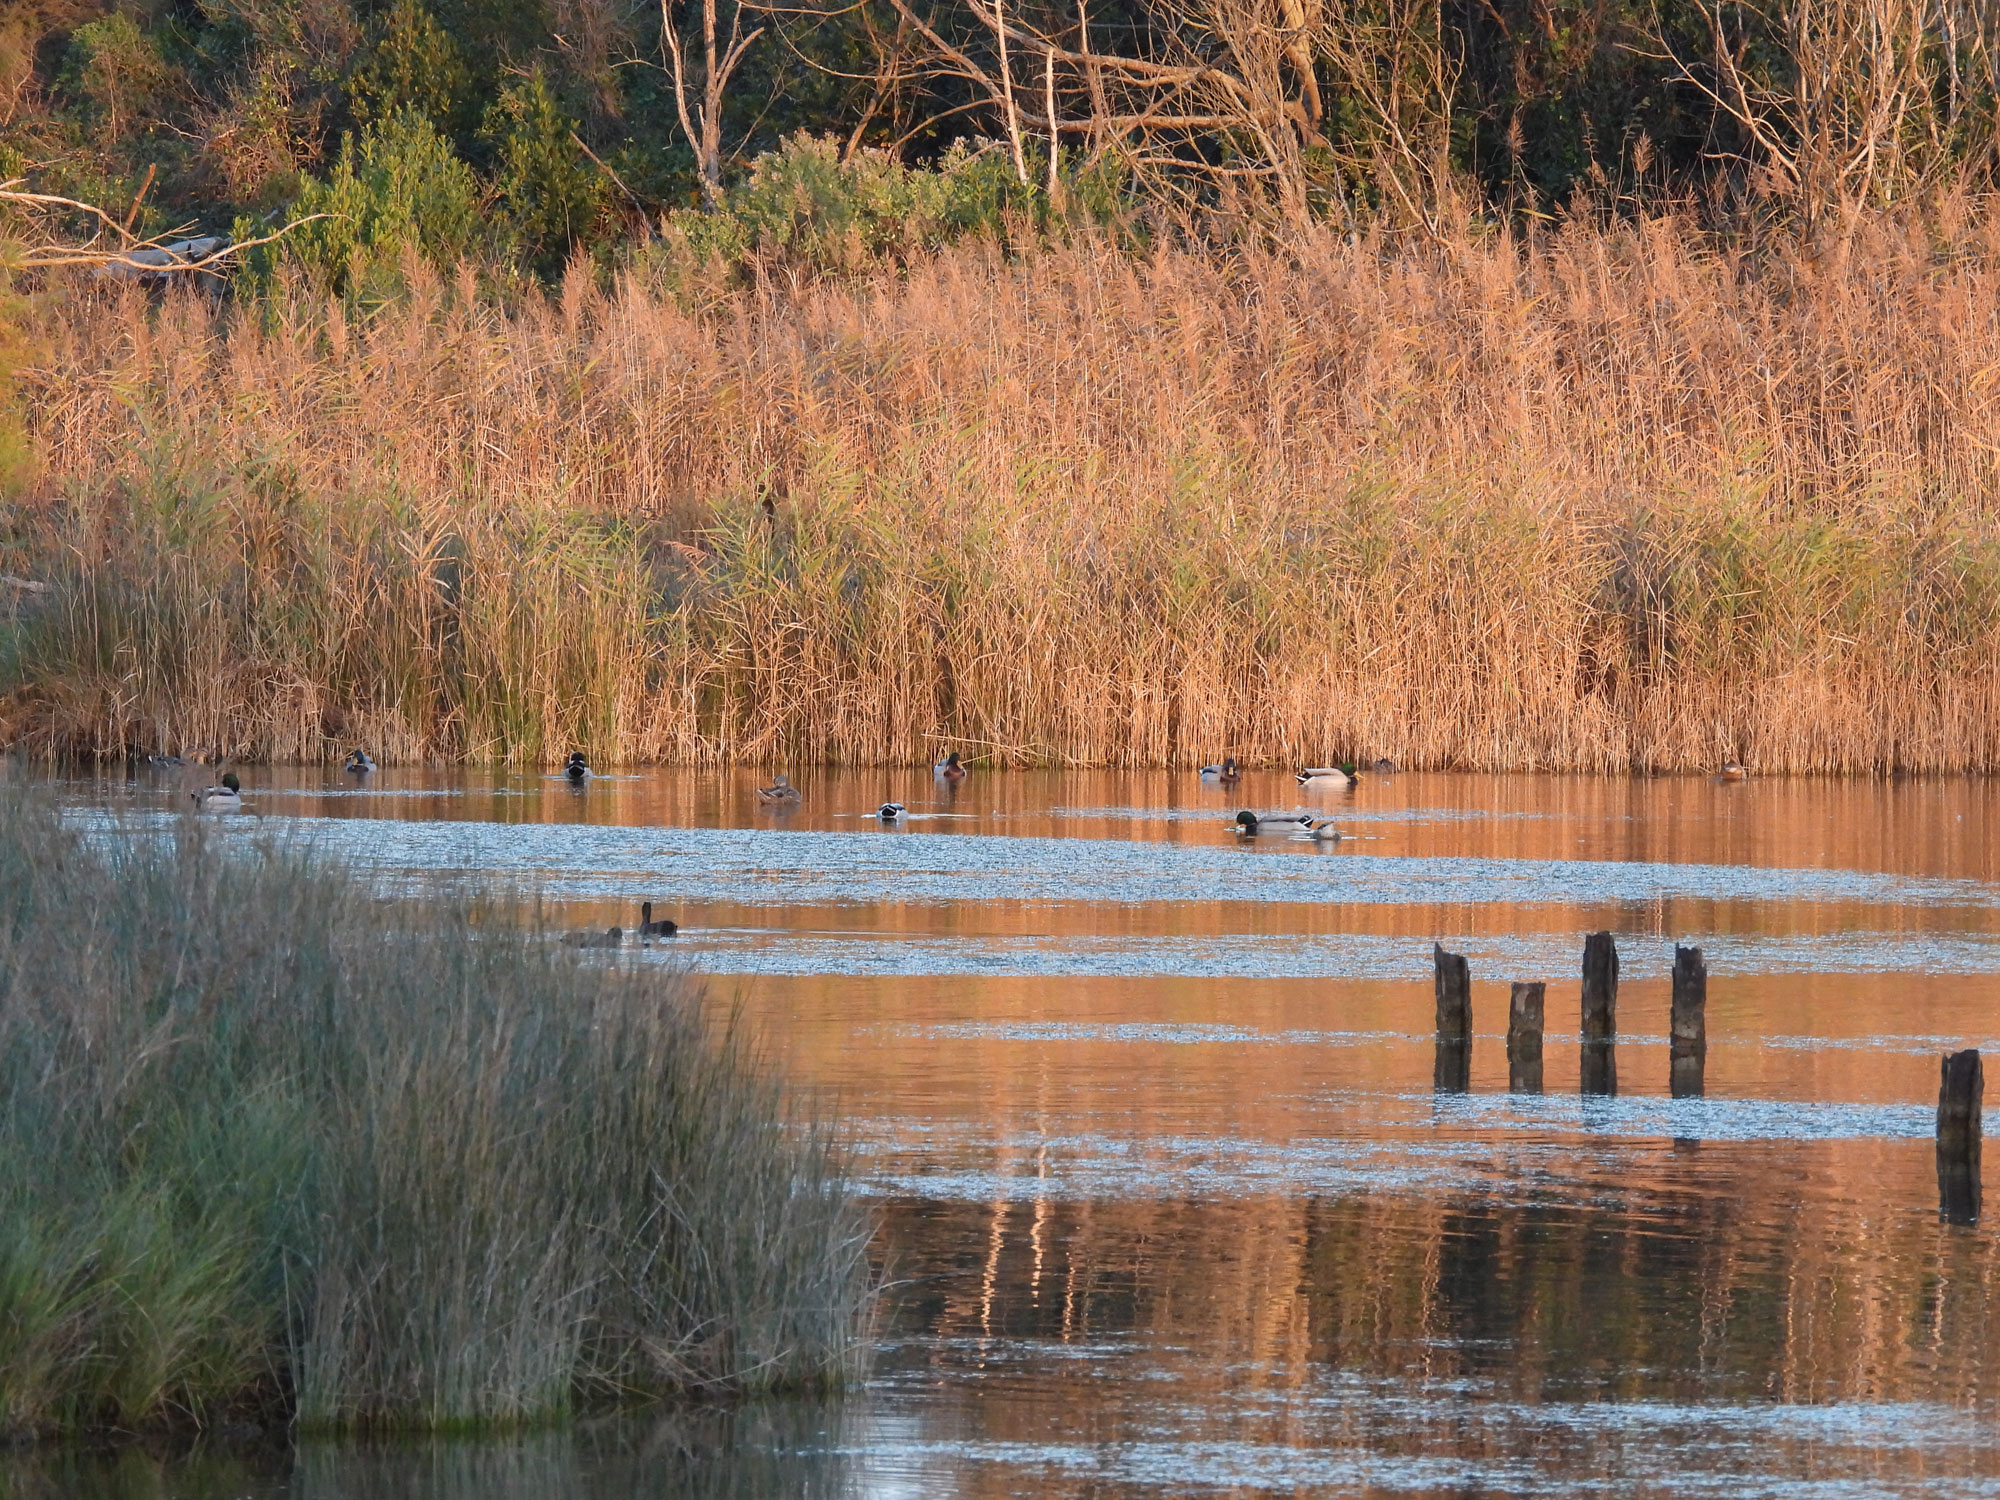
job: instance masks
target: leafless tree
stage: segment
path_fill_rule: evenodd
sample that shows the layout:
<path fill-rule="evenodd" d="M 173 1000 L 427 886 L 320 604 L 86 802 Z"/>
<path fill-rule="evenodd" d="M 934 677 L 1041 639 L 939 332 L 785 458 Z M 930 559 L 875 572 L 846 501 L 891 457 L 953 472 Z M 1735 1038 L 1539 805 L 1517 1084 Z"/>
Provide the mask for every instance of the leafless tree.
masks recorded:
<path fill-rule="evenodd" d="M 711 207 L 720 202 L 722 181 L 722 116 L 729 83 L 751 46 L 765 33 L 762 24 L 745 33 L 745 0 L 733 0 L 726 41 L 718 43 L 719 0 L 700 0 L 703 53 L 699 103 L 690 108 L 689 95 L 693 83 L 675 17 L 673 0 L 660 0 L 663 44 L 668 54 L 679 119 L 695 155 L 704 193 Z"/>
<path fill-rule="evenodd" d="M 1017 176 L 1028 181 L 1023 138 L 1032 133 L 1048 143 L 1052 158 L 1065 137 L 1083 143 L 1093 156 L 1115 148 L 1134 169 L 1197 177 L 1262 180 L 1289 213 L 1303 210 L 1303 150 L 1317 135 L 1323 108 L 1313 62 L 1315 21 L 1306 0 L 1162 0 L 1150 31 L 1153 53 L 1107 51 L 1093 44 L 1087 8 L 1079 3 L 1072 17 L 1039 17 L 1005 9 L 1005 0 L 957 0 L 950 22 L 912 0 L 891 0 L 906 28 L 928 48 L 922 66 L 930 76 L 960 79 L 988 98 L 1012 152 Z M 1015 79 L 1016 58 L 1029 59 L 1041 87 L 1022 88 Z"/>
<path fill-rule="evenodd" d="M 1796 0 L 1773 15 L 1748 4 L 1706 0 L 1700 9 L 1711 43 L 1705 65 L 1673 49 L 1656 23 L 1662 51 L 1680 77 L 1736 126 L 1764 188 L 1795 203 L 1804 221 L 1836 224 L 1844 241 L 1864 210 L 1926 185 L 1964 159 L 1969 148 L 1991 149 L 1991 121 L 1963 107 L 1962 59 L 1973 56 L 1991 65 L 1982 15 L 1966 13 L 1952 0 L 1933 6 L 1933 0 Z M 1784 62 L 1778 70 L 1758 70 L 1749 59 L 1753 26 L 1778 43 Z M 1978 129 L 1984 140 L 1967 141 L 1967 129 Z"/>

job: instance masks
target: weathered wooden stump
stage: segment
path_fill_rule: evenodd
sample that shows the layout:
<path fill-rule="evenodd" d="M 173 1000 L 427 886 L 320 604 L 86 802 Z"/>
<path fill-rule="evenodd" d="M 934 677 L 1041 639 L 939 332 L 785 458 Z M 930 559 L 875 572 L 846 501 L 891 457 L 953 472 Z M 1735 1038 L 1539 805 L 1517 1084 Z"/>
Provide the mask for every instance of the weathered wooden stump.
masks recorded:
<path fill-rule="evenodd" d="M 1618 958 L 1612 933 L 1604 931 L 1587 935 L 1583 956 L 1582 1005 L 1582 1047 L 1579 1090 L 1586 1095 L 1612 1095 L 1616 1093 L 1615 1041 Z"/>
<path fill-rule="evenodd" d="M 1618 979 L 1618 957 L 1613 936 L 1608 930 L 1587 935 L 1583 958 L 1582 1001 L 1582 1032 L 1584 1042 L 1606 1044 L 1615 1041 L 1616 1031 L 1615 1013 Z"/>
<path fill-rule="evenodd" d="M 1705 1015 L 1707 970 L 1702 949 L 1676 945 L 1673 970 L 1670 1030 L 1670 1092 L 1673 1097 L 1699 1097 L 1705 1092 Z"/>
<path fill-rule="evenodd" d="M 1507 1047 L 1510 1092 L 1541 1093 L 1543 1086 L 1543 1044 L 1545 983 L 1515 982 L 1511 988 Z"/>
<path fill-rule="evenodd" d="M 1441 1092 L 1466 1092 L 1469 1088 L 1469 1070 L 1472 1029 L 1468 960 L 1462 955 L 1450 953 L 1434 943 L 1434 979 L 1436 1014 L 1436 1056 L 1434 1068 L 1434 1088 Z"/>
<path fill-rule="evenodd" d="M 1936 1156 L 1941 1216 L 1951 1223 L 1972 1223 L 1978 1219 L 1981 1206 L 1981 1161 L 1983 1070 L 1978 1049 L 1968 1049 L 1945 1056 L 1941 1066 L 1941 1081 L 1936 1124 Z"/>
<path fill-rule="evenodd" d="M 1699 1098 L 1705 1096 L 1705 1058 L 1702 1054 L 1674 1052 L 1670 1059 L 1670 1096 L 1674 1098 Z"/>
<path fill-rule="evenodd" d="M 1673 970 L 1670 1031 L 1672 1050 L 1677 1054 L 1687 1052 L 1706 1054 L 1705 1013 L 1707 972 L 1702 949 L 1676 945 Z"/>
<path fill-rule="evenodd" d="M 1615 1044 L 1606 1042 L 1586 1042 L 1581 1046 L 1580 1061 L 1580 1094 L 1610 1096 L 1617 1094 L 1617 1078 Z"/>

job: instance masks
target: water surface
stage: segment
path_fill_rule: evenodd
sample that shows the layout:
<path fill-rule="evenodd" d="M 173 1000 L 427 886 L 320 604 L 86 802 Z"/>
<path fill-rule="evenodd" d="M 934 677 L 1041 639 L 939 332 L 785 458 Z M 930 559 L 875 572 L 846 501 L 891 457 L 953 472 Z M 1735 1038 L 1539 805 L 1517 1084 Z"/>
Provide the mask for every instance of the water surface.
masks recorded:
<path fill-rule="evenodd" d="M 852 1400 L 624 1419 L 510 1444 L 216 1448 L 192 1461 L 17 1463 L 8 1482 L 41 1493 L 330 1496 L 1001 1495 L 1964 1495 L 2000 1494 L 2000 1303 L 1992 1226 L 1941 1223 L 1930 1139 L 1940 1053 L 2000 1041 L 2000 794 L 1983 781 L 1793 782 L 1393 775 L 1308 799 L 1277 773 L 1225 790 L 1160 773 L 978 773 L 954 790 L 920 772 L 805 774 L 797 810 L 760 808 L 752 772 L 665 772 L 601 778 L 579 791 L 549 777 L 389 770 L 362 786 L 339 773 L 252 771 L 232 837 L 299 832 L 399 889 L 447 875 L 532 887 L 578 927 L 631 923 L 646 898 L 683 922 L 679 940 L 617 960 L 690 966 L 747 1010 L 797 1085 L 850 1121 L 892 1287 L 874 1376 Z M 1617 931 L 1622 966 L 1616 1096 L 1579 1094 L 1576 979 L 1583 933 Z M 1668 1098 L 1667 979 L 1675 941 L 1702 945 L 1711 968 L 1705 1096 Z M 1432 942 L 1471 956 L 1476 1030 L 1469 1094 L 1432 1091 Z M 1545 1092 L 1510 1095 L 1502 1035 L 1509 980 L 1549 981 Z M 174 779 L 68 784 L 110 836 L 177 815 Z M 1237 808 L 1289 809 L 1305 801 L 1351 835 L 1333 847 L 1231 832 Z M 892 797 L 912 814 L 890 827 L 870 815 Z"/>

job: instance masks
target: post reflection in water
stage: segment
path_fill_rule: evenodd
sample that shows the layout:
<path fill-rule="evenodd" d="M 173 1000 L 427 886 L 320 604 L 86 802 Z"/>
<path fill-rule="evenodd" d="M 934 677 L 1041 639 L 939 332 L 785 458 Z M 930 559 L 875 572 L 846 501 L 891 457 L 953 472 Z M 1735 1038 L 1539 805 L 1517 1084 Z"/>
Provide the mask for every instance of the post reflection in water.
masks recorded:
<path fill-rule="evenodd" d="M 648 1445 L 626 1433 L 588 1462 L 567 1447 L 544 1492 L 599 1497 L 690 1492 L 773 1493 L 1111 1499 L 1150 1494 L 1745 1496 L 1811 1484 L 1830 1494 L 1955 1495 L 2000 1491 L 2000 1306 L 1994 1228 L 1977 1214 L 1979 1164 L 1935 1151 L 1939 1057 L 2000 1033 L 2000 794 L 1983 781 L 1808 782 L 1393 775 L 1368 779 L 1329 808 L 1348 836 L 1335 846 L 1234 834 L 1239 808 L 1290 809 L 1300 794 L 1279 769 L 1218 790 L 1166 773 L 989 773 L 941 791 L 927 771 L 797 773 L 804 800 L 776 815 L 754 803 L 767 768 L 602 778 L 578 796 L 551 779 L 384 770 L 359 792 L 313 773 L 267 775 L 247 792 L 267 831 L 295 825 L 392 881 L 471 873 L 539 883 L 577 927 L 605 927 L 652 899 L 683 924 L 677 945 L 629 961 L 691 963 L 742 1010 L 813 1106 L 848 1120 L 858 1166 L 879 1208 L 885 1292 L 877 1366 L 854 1399 Z M 270 1494 L 511 1494 L 503 1450 L 416 1444 L 399 1458 L 342 1446 L 305 1451 Z M 1439 952 L 1469 961 L 1466 1040 L 1440 1024 Z M 1585 1008 L 1578 958 L 1592 932 L 1615 935 Z M 79 799 L 148 811 L 144 785 L 74 788 Z M 889 799 L 910 809 L 893 837 L 868 815 Z"/>

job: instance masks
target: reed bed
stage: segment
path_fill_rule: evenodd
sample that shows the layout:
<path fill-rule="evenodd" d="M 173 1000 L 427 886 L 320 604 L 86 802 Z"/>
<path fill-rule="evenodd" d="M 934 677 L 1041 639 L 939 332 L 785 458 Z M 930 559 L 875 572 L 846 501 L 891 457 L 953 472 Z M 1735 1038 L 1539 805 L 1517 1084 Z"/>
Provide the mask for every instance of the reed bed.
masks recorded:
<path fill-rule="evenodd" d="M 2000 218 L 1982 204 L 1953 202 L 1864 224 L 1846 245 L 1723 245 L 1672 219 L 1420 246 L 1318 230 L 1266 250 L 962 245 L 895 271 L 668 294 L 634 272 L 607 286 L 580 268 L 551 296 L 500 310 L 473 283 L 410 269 L 410 296 L 367 317 L 293 294 L 252 310 L 80 290 L 42 312 L 31 419 L 41 476 L 3 544 L 12 569 L 57 587 L 29 603 L 12 649 L 4 734 L 32 752 L 110 756 L 151 748 L 310 761 L 362 742 L 384 757 L 543 761 L 579 744 L 603 762 L 921 763 L 946 743 L 1009 763 L 1144 765 L 1389 756 L 1409 766 L 1675 770 L 1738 759 L 1767 772 L 1981 771 L 2000 765 L 2000 381 Z"/>
<path fill-rule="evenodd" d="M 551 1419 L 580 1407 L 684 1390 L 755 1391 L 838 1383 L 856 1365 L 868 1288 L 864 1222 L 825 1132 L 795 1124 L 739 1036 L 710 1025 L 683 980 L 574 953 L 501 904 L 423 896 L 386 902 L 305 851 L 187 817 L 169 830 L 85 829 L 0 787 L 0 1436 L 211 1423 L 238 1413 L 318 1429 L 486 1427 Z"/>

